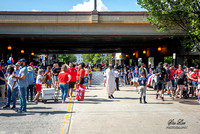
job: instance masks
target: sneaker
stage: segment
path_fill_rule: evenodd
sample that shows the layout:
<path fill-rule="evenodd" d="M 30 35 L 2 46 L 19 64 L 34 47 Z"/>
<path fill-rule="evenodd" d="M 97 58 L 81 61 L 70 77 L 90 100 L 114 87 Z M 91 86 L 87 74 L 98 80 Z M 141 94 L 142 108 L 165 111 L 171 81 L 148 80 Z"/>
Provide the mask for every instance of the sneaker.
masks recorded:
<path fill-rule="evenodd" d="M 139 102 L 142 103 L 142 101 Z"/>
<path fill-rule="evenodd" d="M 164 101 L 164 97 L 161 97 L 161 100 Z"/>
<path fill-rule="evenodd" d="M 21 109 L 17 109 L 16 111 L 17 113 L 21 113 L 23 111 Z"/>
<path fill-rule="evenodd" d="M 38 104 L 38 101 L 36 99 L 35 104 Z"/>
<path fill-rule="evenodd" d="M 144 104 L 148 103 L 146 102 L 145 100 Z"/>
<path fill-rule="evenodd" d="M 112 97 L 110 96 L 107 97 L 110 99 L 112 99 Z"/>
<path fill-rule="evenodd" d="M 14 104 L 11 109 L 15 109 L 16 107 Z"/>
<path fill-rule="evenodd" d="M 112 98 L 115 98 L 113 97 L 115 96 L 111 95 Z"/>
<path fill-rule="evenodd" d="M 156 94 L 156 99 L 158 99 L 159 94 Z"/>
<path fill-rule="evenodd" d="M 7 105 L 3 107 L 3 109 L 10 108 L 10 105 Z"/>
<path fill-rule="evenodd" d="M 26 110 L 22 110 L 22 113 L 28 112 Z"/>

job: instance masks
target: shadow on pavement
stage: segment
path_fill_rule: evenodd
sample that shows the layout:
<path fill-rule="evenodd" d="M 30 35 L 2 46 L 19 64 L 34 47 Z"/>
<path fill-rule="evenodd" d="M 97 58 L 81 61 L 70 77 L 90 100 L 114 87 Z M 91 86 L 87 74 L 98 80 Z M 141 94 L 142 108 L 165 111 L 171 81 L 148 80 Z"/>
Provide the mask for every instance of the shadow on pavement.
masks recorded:
<path fill-rule="evenodd" d="M 29 114 L 30 113 L 33 115 L 34 114 L 47 115 L 52 114 L 50 115 L 61 114 L 74 113 L 74 112 L 60 111 L 30 111 L 26 112 Z"/>
<path fill-rule="evenodd" d="M 1 113 L 0 116 L 10 117 L 14 117 L 14 116 L 18 117 L 19 116 L 24 116 L 31 115 L 33 114 L 21 113 Z"/>
<path fill-rule="evenodd" d="M 180 100 L 179 103 L 190 105 L 200 105 L 199 102 L 192 100 Z"/>
<path fill-rule="evenodd" d="M 150 104 L 173 104 L 175 103 L 171 103 L 169 102 L 170 103 L 159 102 L 148 102 L 147 105 Z"/>
<path fill-rule="evenodd" d="M 118 98 L 120 97 L 115 97 L 115 99 L 117 99 L 122 100 L 120 99 L 127 100 L 136 100 L 140 98 L 132 98 L 126 97 L 120 98 L 122 97 Z"/>
<path fill-rule="evenodd" d="M 27 107 L 27 109 L 51 109 L 53 108 L 47 107 Z"/>

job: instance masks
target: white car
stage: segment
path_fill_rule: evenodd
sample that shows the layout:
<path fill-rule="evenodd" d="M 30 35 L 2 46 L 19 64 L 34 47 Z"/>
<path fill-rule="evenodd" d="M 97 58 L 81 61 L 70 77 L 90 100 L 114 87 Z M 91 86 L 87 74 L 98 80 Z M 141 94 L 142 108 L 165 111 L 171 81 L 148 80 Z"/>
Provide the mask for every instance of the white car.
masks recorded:
<path fill-rule="evenodd" d="M 153 74 L 150 82 L 150 86 L 148 87 L 152 87 L 155 91 L 157 88 L 156 89 L 157 82 L 157 76 L 154 75 L 156 74 Z M 149 79 L 151 77 L 150 75 Z"/>

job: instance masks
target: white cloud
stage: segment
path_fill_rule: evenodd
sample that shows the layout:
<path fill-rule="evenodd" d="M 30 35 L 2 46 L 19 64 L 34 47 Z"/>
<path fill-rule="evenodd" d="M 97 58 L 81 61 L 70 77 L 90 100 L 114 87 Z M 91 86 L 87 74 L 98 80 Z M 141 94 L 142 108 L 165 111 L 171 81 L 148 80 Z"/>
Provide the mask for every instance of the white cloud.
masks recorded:
<path fill-rule="evenodd" d="M 32 12 L 40 12 L 42 10 L 37 10 L 33 9 Z"/>
<path fill-rule="evenodd" d="M 74 7 L 68 11 L 93 11 L 94 9 L 94 0 L 88 0 L 90 1 L 83 0 L 85 1 L 81 4 L 77 4 L 76 6 L 72 6 Z M 97 0 L 97 11 L 106 11 L 109 9 L 103 4 L 102 0 Z"/>

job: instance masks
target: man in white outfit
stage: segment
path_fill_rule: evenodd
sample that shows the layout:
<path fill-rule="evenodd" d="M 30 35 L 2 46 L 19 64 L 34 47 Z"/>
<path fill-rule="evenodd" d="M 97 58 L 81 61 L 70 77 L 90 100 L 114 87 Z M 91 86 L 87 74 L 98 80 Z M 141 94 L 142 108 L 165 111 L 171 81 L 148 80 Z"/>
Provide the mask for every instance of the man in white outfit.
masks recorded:
<path fill-rule="evenodd" d="M 106 84 L 106 91 L 108 95 L 109 100 L 110 99 L 114 98 L 113 94 L 115 91 L 115 85 L 116 87 L 115 80 L 115 75 L 112 65 L 109 65 L 109 67 L 106 71 L 106 79 L 107 77 Z"/>

